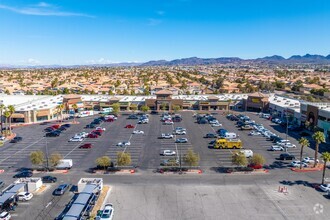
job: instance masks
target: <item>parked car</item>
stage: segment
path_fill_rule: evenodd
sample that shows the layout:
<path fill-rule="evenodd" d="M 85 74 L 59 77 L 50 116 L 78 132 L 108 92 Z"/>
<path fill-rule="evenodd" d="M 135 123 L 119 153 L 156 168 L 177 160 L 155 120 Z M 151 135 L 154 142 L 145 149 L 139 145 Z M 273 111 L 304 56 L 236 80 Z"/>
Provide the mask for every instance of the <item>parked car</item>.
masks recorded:
<path fill-rule="evenodd" d="M 282 160 L 294 160 L 295 158 L 295 156 L 288 153 L 283 153 L 282 155 L 281 153 L 279 159 Z"/>
<path fill-rule="evenodd" d="M 138 116 L 134 114 L 130 115 L 129 115 L 127 119 L 138 119 Z"/>
<path fill-rule="evenodd" d="M 33 173 L 30 171 L 24 171 L 20 172 L 14 175 L 13 178 L 21 178 L 32 177 Z"/>
<path fill-rule="evenodd" d="M 187 143 L 188 141 L 188 139 L 186 138 L 178 138 L 178 140 L 177 138 L 175 142 L 178 143 Z"/>
<path fill-rule="evenodd" d="M 87 137 L 89 133 L 85 132 L 81 132 L 75 135 L 80 136 L 82 137 L 85 138 Z"/>
<path fill-rule="evenodd" d="M 144 131 L 140 130 L 135 130 L 131 133 L 136 134 L 144 134 Z"/>
<path fill-rule="evenodd" d="M 97 126 L 94 124 L 88 124 L 84 127 L 87 128 L 95 128 Z"/>
<path fill-rule="evenodd" d="M 42 177 L 42 182 L 45 183 L 53 183 L 57 182 L 57 178 L 53 176 L 46 176 Z"/>
<path fill-rule="evenodd" d="M 310 136 L 310 134 L 308 132 L 304 131 L 303 131 L 299 133 L 300 136 L 305 137 Z"/>
<path fill-rule="evenodd" d="M 220 123 L 214 123 L 210 126 L 215 127 L 222 127 L 222 124 Z"/>
<path fill-rule="evenodd" d="M 270 146 L 272 147 L 268 150 L 273 151 L 284 151 L 284 148 L 282 146 L 276 145 L 272 145 L 274 146 Z"/>
<path fill-rule="evenodd" d="M 68 190 L 69 186 L 69 184 L 62 184 L 58 186 L 54 191 L 54 195 L 62 195 Z"/>
<path fill-rule="evenodd" d="M 89 149 L 93 147 L 94 146 L 90 143 L 86 143 L 78 147 L 81 149 Z"/>
<path fill-rule="evenodd" d="M 93 130 L 91 133 L 95 134 L 99 136 L 103 135 L 102 134 L 101 130 Z"/>
<path fill-rule="evenodd" d="M 11 214 L 9 212 L 5 211 L 4 211 L 0 213 L 0 220 L 10 220 L 11 218 Z"/>
<path fill-rule="evenodd" d="M 10 142 L 11 143 L 15 143 L 19 142 L 23 140 L 23 138 L 19 136 L 17 136 L 13 138 Z"/>
<path fill-rule="evenodd" d="M 49 132 L 45 134 L 45 137 L 58 137 L 60 134 L 61 133 L 55 132 Z"/>
<path fill-rule="evenodd" d="M 1 179 L 0 181 L 0 188 L 4 187 L 5 184 L 4 183 Z"/>
<path fill-rule="evenodd" d="M 135 128 L 135 126 L 131 124 L 129 124 L 124 127 L 126 128 Z"/>
<path fill-rule="evenodd" d="M 68 128 L 72 127 L 71 126 L 71 124 L 64 124 L 61 126 Z"/>
<path fill-rule="evenodd" d="M 57 129 L 63 131 L 67 130 L 67 128 L 62 126 Z"/>
<path fill-rule="evenodd" d="M 28 201 L 32 199 L 33 198 L 33 194 L 28 192 L 21 192 L 17 194 L 17 197 L 19 201 Z"/>
<path fill-rule="evenodd" d="M 43 130 L 46 132 L 50 132 L 56 130 L 56 129 L 52 127 L 48 127 Z"/>
<path fill-rule="evenodd" d="M 305 157 L 303 160 L 303 162 L 308 163 L 314 163 L 315 162 L 315 158 L 311 157 Z M 317 163 L 319 163 L 319 161 L 317 158 Z"/>
<path fill-rule="evenodd" d="M 174 136 L 173 135 L 168 133 L 166 134 L 162 133 L 164 134 L 161 134 L 161 138 L 164 139 L 172 139 Z"/>
<path fill-rule="evenodd" d="M 158 115 L 159 114 L 158 111 L 154 111 L 154 110 L 149 113 L 153 115 Z"/>
<path fill-rule="evenodd" d="M 261 133 L 256 131 L 252 131 L 248 134 L 251 136 L 256 136 L 261 135 Z"/>
<path fill-rule="evenodd" d="M 207 133 L 204 137 L 205 138 L 216 138 L 219 137 L 215 134 L 211 133 Z"/>
<path fill-rule="evenodd" d="M 72 137 L 69 141 L 70 142 L 81 142 L 85 139 L 83 137 L 79 136 L 74 136 L 76 137 Z"/>
<path fill-rule="evenodd" d="M 125 141 L 117 143 L 117 146 L 123 147 L 124 146 L 130 146 L 131 145 L 130 141 Z"/>
<path fill-rule="evenodd" d="M 330 192 L 330 184 L 321 184 L 320 187 L 321 190 L 325 192 Z"/>
<path fill-rule="evenodd" d="M 104 209 L 100 212 L 99 216 L 96 217 L 96 220 L 112 220 L 113 218 L 114 213 L 114 209 L 112 204 L 108 203 L 109 204 L 105 204 Z"/>
<path fill-rule="evenodd" d="M 251 130 L 254 128 L 250 125 L 243 125 L 241 128 L 241 130 Z"/>
<path fill-rule="evenodd" d="M 293 167 L 300 167 L 300 164 L 302 164 L 302 167 L 307 167 L 308 165 L 306 163 L 298 161 L 292 161 L 290 165 Z"/>
<path fill-rule="evenodd" d="M 161 155 L 166 156 L 175 156 L 176 154 L 176 152 L 172 150 L 165 150 L 161 152 Z"/>
<path fill-rule="evenodd" d="M 177 127 L 173 130 L 178 131 L 186 131 L 186 128 L 181 127 Z"/>
<path fill-rule="evenodd" d="M 165 120 L 163 124 L 166 125 L 173 125 L 175 123 L 173 121 L 167 120 L 166 121 Z"/>
<path fill-rule="evenodd" d="M 143 119 L 144 120 L 140 120 L 139 119 L 138 124 L 148 124 L 149 120 Z"/>
<path fill-rule="evenodd" d="M 175 130 L 173 133 L 173 134 L 178 135 L 186 135 L 186 131 L 184 130 Z"/>
<path fill-rule="evenodd" d="M 280 145 L 287 148 L 296 148 L 296 145 L 295 145 L 291 143 L 281 143 L 283 144 L 278 144 Z"/>
<path fill-rule="evenodd" d="M 87 137 L 90 138 L 98 138 L 98 135 L 94 133 L 89 133 Z"/>
<path fill-rule="evenodd" d="M 106 128 L 98 127 L 96 127 L 95 130 L 107 131 L 106 130 Z"/>

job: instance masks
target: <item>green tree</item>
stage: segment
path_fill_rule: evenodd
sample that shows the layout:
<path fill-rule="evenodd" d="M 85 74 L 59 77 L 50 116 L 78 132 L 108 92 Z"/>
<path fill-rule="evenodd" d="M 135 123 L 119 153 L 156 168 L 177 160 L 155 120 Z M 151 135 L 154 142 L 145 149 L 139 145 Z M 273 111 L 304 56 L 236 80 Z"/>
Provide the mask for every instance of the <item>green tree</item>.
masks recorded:
<path fill-rule="evenodd" d="M 232 156 L 232 164 L 239 166 L 247 166 L 248 162 L 248 161 L 243 152 L 235 152 Z"/>
<path fill-rule="evenodd" d="M 43 152 L 39 150 L 40 151 L 35 151 L 31 152 L 30 156 L 30 160 L 33 165 L 35 165 L 39 166 L 43 164 L 45 160 L 45 157 Z"/>
<path fill-rule="evenodd" d="M 0 120 L 1 126 L 1 131 L 3 131 L 3 112 L 4 112 L 6 107 L 4 106 L 6 105 L 2 104 L 0 106 L 0 118 L 1 122 Z"/>
<path fill-rule="evenodd" d="M 172 108 L 175 113 L 177 113 L 180 109 L 181 111 L 181 107 L 178 105 L 173 105 Z"/>
<path fill-rule="evenodd" d="M 9 135 L 9 131 L 10 132 L 7 127 L 8 127 L 9 121 L 10 116 L 11 116 L 10 112 L 6 109 L 4 113 L 3 114 L 5 118 L 5 123 L 6 121 L 5 125 L 6 129 L 5 133 L 6 132 L 5 134 L 6 136 Z"/>
<path fill-rule="evenodd" d="M 112 103 L 113 112 L 114 114 L 118 114 L 120 110 L 120 104 L 118 103 L 114 103 L 113 105 Z"/>
<path fill-rule="evenodd" d="M 302 137 L 302 138 L 299 139 L 299 144 L 301 145 L 300 158 L 300 163 L 301 161 L 300 165 L 300 169 L 302 169 L 302 158 L 304 147 L 309 147 L 310 143 L 309 143 L 308 139 Z"/>
<path fill-rule="evenodd" d="M 60 160 L 64 159 L 63 158 L 61 154 L 57 153 L 52 153 L 50 156 L 49 161 L 51 165 L 51 166 L 55 167 L 59 164 Z"/>
<path fill-rule="evenodd" d="M 260 154 L 255 154 L 249 159 L 249 163 L 252 165 L 258 166 L 262 166 L 264 165 L 266 161 L 264 157 Z"/>
<path fill-rule="evenodd" d="M 110 166 L 111 160 L 108 156 L 104 156 L 97 158 L 95 162 L 97 166 L 105 168 L 103 169 L 106 170 L 106 168 Z"/>
<path fill-rule="evenodd" d="M 111 90 L 109 90 L 108 93 L 108 95 L 114 95 L 113 91 Z"/>
<path fill-rule="evenodd" d="M 120 166 L 129 166 L 131 163 L 131 155 L 129 153 L 125 152 L 117 152 L 117 165 Z"/>
<path fill-rule="evenodd" d="M 12 116 L 15 112 L 16 111 L 14 106 L 13 105 L 9 105 L 7 108 L 9 113 L 10 113 L 9 120 L 9 133 L 11 134 L 12 133 L 11 122 Z"/>
<path fill-rule="evenodd" d="M 139 107 L 135 104 L 131 104 L 130 107 L 129 107 L 131 111 L 135 112 L 138 108 Z"/>
<path fill-rule="evenodd" d="M 162 111 L 166 111 L 167 105 L 167 104 L 163 102 L 161 105 L 161 109 Z"/>
<path fill-rule="evenodd" d="M 315 155 L 314 159 L 315 157 L 314 166 L 312 167 L 316 167 L 318 155 L 319 148 L 319 144 L 323 142 L 325 142 L 325 137 L 323 133 L 319 131 L 318 131 L 314 133 L 312 137 L 316 143 L 315 146 Z"/>
<path fill-rule="evenodd" d="M 324 163 L 322 177 L 322 184 L 324 184 L 325 173 L 327 162 L 329 162 L 330 160 L 330 153 L 328 152 L 324 152 L 323 154 L 322 152 L 321 158 L 323 159 Z"/>
<path fill-rule="evenodd" d="M 187 152 L 184 156 L 184 162 L 190 166 L 198 166 L 200 160 L 200 156 L 196 153 L 190 148 L 189 148 Z"/>
<path fill-rule="evenodd" d="M 144 112 L 148 112 L 150 109 L 148 106 L 144 105 L 142 106 L 141 107 L 141 111 Z"/>

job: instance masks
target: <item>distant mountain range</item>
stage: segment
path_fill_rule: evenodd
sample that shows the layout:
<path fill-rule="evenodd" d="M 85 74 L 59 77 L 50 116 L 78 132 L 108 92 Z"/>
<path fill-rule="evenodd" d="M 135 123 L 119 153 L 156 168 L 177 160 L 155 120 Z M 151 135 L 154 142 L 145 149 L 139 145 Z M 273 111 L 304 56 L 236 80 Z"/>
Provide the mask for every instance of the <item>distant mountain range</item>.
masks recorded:
<path fill-rule="evenodd" d="M 139 66 L 185 66 L 204 65 L 227 64 L 246 64 L 250 63 L 255 64 L 268 64 L 279 65 L 302 64 L 311 64 L 330 65 L 330 54 L 326 56 L 320 55 L 315 55 L 307 54 L 303 56 L 298 55 L 294 55 L 288 58 L 287 59 L 283 57 L 278 55 L 268 56 L 262 58 L 250 59 L 243 59 L 236 57 L 205 58 L 192 57 L 190 58 L 177 59 L 169 61 L 165 60 L 159 60 L 151 61 L 143 63 L 128 62 L 108 64 L 99 64 L 77 65 L 46 65 L 30 66 L 26 66 L 8 65 L 0 64 L 0 69 L 13 68 L 73 68 L 86 67 L 84 68 L 93 67 L 116 67 Z"/>
<path fill-rule="evenodd" d="M 284 64 L 330 64 L 330 53 L 328 56 L 316 55 L 307 54 L 303 56 L 295 55 L 290 57 L 286 59 L 286 58 L 277 55 L 264 57 L 265 58 L 249 59 L 243 59 L 236 57 L 232 57 L 210 58 L 199 58 L 195 57 L 179 59 L 174 60 L 170 61 L 163 60 L 151 61 L 141 64 L 143 66 L 162 66 L 185 65 L 197 65 L 220 64 L 228 64 L 232 63 L 235 64 L 244 63 L 277 64 L 279 65 Z"/>

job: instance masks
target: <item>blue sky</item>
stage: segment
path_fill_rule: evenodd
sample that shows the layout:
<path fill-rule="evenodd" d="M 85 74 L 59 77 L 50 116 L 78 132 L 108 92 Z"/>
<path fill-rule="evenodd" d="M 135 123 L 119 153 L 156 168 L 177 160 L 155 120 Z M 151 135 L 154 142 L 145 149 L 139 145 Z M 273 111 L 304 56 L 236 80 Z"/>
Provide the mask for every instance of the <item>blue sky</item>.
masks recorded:
<path fill-rule="evenodd" d="M 168 60 L 193 56 L 202 57 L 225 57 L 234 56 L 244 58 L 253 58 L 276 54 L 286 57 L 296 54 L 302 55 L 306 53 L 328 55 L 330 51 L 330 1 L 326 0 L 175 0 L 52 0 L 45 1 L 20 0 L 0 0 L 0 64 L 30 65 L 110 63 L 128 61 L 135 61 L 139 62 L 162 59 Z"/>

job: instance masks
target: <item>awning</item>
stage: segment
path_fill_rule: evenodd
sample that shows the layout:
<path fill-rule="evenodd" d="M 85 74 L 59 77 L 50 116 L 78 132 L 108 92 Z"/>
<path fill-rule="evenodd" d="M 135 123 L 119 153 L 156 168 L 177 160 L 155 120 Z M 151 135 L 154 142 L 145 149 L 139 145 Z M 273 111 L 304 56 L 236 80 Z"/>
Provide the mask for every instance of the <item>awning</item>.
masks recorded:
<path fill-rule="evenodd" d="M 11 117 L 14 118 L 24 118 L 24 114 L 18 113 L 13 113 Z"/>

